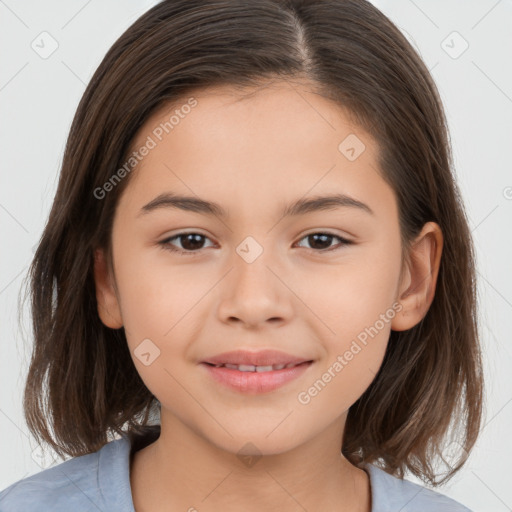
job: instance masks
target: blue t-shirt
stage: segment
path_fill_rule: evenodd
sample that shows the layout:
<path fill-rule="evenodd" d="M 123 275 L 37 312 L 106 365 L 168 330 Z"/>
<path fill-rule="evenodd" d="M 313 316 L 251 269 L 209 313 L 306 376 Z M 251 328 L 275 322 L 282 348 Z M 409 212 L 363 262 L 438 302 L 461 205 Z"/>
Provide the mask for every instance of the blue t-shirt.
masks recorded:
<path fill-rule="evenodd" d="M 124 435 L 120 438 L 109 442 L 96 452 L 70 459 L 12 484 L 0 493 L 0 512 L 131 512 L 135 512 L 132 498 L 130 482 L 130 462 L 132 453 L 150 443 L 155 437 L 143 440 L 134 448 L 128 436 Z M 372 512 L 473 512 L 468 508 L 441 494 L 409 481 L 396 478 L 370 463 L 362 468 L 369 474 L 372 498 Z"/>

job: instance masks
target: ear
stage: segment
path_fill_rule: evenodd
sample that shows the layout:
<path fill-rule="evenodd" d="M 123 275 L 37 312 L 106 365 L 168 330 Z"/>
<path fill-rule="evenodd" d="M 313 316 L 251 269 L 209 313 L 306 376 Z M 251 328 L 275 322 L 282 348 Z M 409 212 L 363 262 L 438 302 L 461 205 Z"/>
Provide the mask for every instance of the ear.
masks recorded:
<path fill-rule="evenodd" d="M 443 236 L 439 225 L 433 222 L 428 222 L 423 226 L 422 230 L 411 246 L 408 260 L 405 265 L 399 287 L 397 300 L 402 306 L 402 310 L 397 312 L 391 323 L 391 330 L 402 331 L 412 328 L 424 318 L 434 298 L 436 285 L 440 264 L 443 245 Z"/>
<path fill-rule="evenodd" d="M 98 313 L 101 320 L 104 325 L 110 328 L 115 329 L 121 328 L 123 324 L 119 302 L 113 285 L 113 281 L 110 274 L 107 263 L 104 250 L 102 249 L 96 249 L 94 253 L 94 276 L 96 291 L 96 296 L 98 307 Z"/>

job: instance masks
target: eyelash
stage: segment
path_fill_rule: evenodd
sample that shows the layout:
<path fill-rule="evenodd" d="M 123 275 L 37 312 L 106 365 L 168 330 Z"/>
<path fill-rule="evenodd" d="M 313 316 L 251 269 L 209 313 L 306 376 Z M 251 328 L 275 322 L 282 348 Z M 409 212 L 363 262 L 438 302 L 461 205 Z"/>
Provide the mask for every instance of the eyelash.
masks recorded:
<path fill-rule="evenodd" d="M 186 256 L 197 256 L 201 249 L 194 251 L 178 249 L 172 246 L 170 242 L 173 240 L 189 235 L 198 235 L 208 239 L 208 236 L 195 232 L 183 232 L 175 235 L 160 242 L 159 243 L 162 249 L 166 250 Z M 354 244 L 353 242 L 332 233 L 319 231 L 318 232 L 309 233 L 299 240 L 301 241 L 313 235 L 326 235 L 340 240 L 339 246 L 334 248 L 324 249 L 319 250 L 311 249 L 310 250 L 317 253 L 322 253 L 340 250 L 343 247 Z"/>

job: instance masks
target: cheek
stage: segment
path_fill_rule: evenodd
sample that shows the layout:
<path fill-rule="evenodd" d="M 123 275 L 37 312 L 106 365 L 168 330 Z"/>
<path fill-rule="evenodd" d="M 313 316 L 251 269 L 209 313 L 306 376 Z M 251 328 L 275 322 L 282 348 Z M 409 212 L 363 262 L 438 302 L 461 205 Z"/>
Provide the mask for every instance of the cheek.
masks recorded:
<path fill-rule="evenodd" d="M 136 337 L 154 337 L 164 343 L 179 331 L 196 324 L 194 315 L 201 308 L 196 308 L 215 283 L 215 276 L 203 266 L 173 264 L 171 257 L 167 257 L 165 250 L 147 248 L 138 252 L 126 253 L 119 262 L 118 277 L 120 292 L 122 299 L 121 309 L 126 328 Z"/>
<path fill-rule="evenodd" d="M 304 302 L 314 314 L 306 313 L 317 337 L 322 343 L 325 354 L 316 378 L 321 379 L 320 387 L 328 382 L 329 391 L 318 402 L 331 399 L 341 404 L 354 403 L 372 381 L 381 365 L 384 357 L 391 328 L 391 322 L 396 313 L 395 291 L 400 269 L 400 248 L 397 241 L 396 245 L 374 244 L 371 250 L 358 252 L 357 257 L 348 257 L 335 266 L 330 265 L 318 266 L 314 273 L 306 272 L 308 278 L 297 276 L 297 283 L 302 282 L 302 290 L 299 295 L 308 299 Z"/>
<path fill-rule="evenodd" d="M 185 279 L 183 274 L 161 266 L 138 263 L 135 257 L 130 263 L 119 267 L 120 280 L 123 279 L 123 286 L 120 290 L 122 301 L 122 312 L 127 342 L 131 356 L 137 371 L 147 388 L 163 404 L 170 404 L 178 410 L 190 408 L 190 398 L 182 387 L 187 381 L 187 368 L 184 361 L 187 356 L 187 341 L 195 338 L 199 332 L 194 314 L 194 307 L 210 287 L 197 285 L 194 279 Z"/>
<path fill-rule="evenodd" d="M 294 285 L 298 295 L 304 298 L 304 303 L 315 315 L 307 314 L 315 322 L 320 322 L 325 328 L 321 330 L 327 337 L 341 341 L 357 336 L 359 332 L 377 321 L 393 306 L 400 267 L 400 254 L 391 247 L 381 248 L 376 244 L 372 251 L 358 251 L 337 263 L 322 265 L 317 263 L 315 267 L 305 268 L 302 274 L 294 275 Z M 381 256 L 388 250 L 386 257 Z"/>
<path fill-rule="evenodd" d="M 308 305 L 322 321 L 313 320 L 316 335 L 321 342 L 325 353 L 315 373 L 307 384 L 302 388 L 298 397 L 298 401 L 309 416 L 328 415 L 328 419 L 333 420 L 355 403 L 366 390 L 374 379 L 384 359 L 391 328 L 391 322 L 395 315 L 394 300 L 395 279 L 398 275 L 398 267 L 381 264 L 368 265 L 361 259 L 352 264 L 340 267 L 334 280 L 332 272 L 324 271 L 316 274 L 314 279 L 308 285 L 311 289 L 308 298 Z"/>
<path fill-rule="evenodd" d="M 201 333 L 207 320 L 204 316 L 210 309 L 204 307 L 209 292 L 218 280 L 211 269 L 194 265 L 171 265 L 164 251 L 146 251 L 146 255 L 127 251 L 117 265 L 116 270 L 122 302 L 121 306 L 128 346 L 136 368 L 147 388 L 163 403 L 171 396 L 179 407 L 181 399 L 186 402 L 187 398 L 180 384 L 187 382 L 189 369 L 186 362 L 189 357 L 189 346 L 192 340 L 201 339 Z"/>

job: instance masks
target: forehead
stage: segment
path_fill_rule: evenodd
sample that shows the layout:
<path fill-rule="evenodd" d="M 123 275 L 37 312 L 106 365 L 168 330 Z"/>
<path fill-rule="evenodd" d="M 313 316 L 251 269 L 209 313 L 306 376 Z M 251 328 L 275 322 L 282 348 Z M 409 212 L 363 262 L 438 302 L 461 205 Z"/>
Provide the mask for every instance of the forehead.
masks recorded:
<path fill-rule="evenodd" d="M 174 146 L 173 157 L 176 161 L 179 155 L 189 148 L 202 150 L 195 156 L 210 154 L 216 147 L 229 146 L 230 151 L 219 156 L 225 159 L 232 154 L 240 154 L 248 158 L 253 148 L 266 144 L 266 152 L 258 154 L 260 158 L 266 155 L 274 157 L 288 151 L 288 158 L 312 147 L 318 148 L 317 154 L 323 147 L 337 150 L 338 143 L 348 134 L 357 134 L 364 142 L 367 154 L 375 150 L 373 139 L 354 122 L 351 113 L 340 105 L 327 99 L 317 92 L 312 84 L 282 80 L 253 87 L 237 88 L 225 85 L 196 90 L 170 104 L 163 106 L 150 116 L 138 132 L 131 145 L 135 149 L 142 146 L 150 136 L 159 147 L 144 158 L 144 162 L 153 161 L 162 156 L 162 147 Z M 180 144 L 186 140 L 188 145 Z"/>
<path fill-rule="evenodd" d="M 126 192 L 140 208 L 142 200 L 150 200 L 162 192 L 169 191 L 210 198 L 221 203 L 243 202 L 246 208 L 265 197 L 265 202 L 286 196 L 290 201 L 310 192 L 321 194 L 337 187 L 335 191 L 355 195 L 368 195 L 382 187 L 389 188 L 380 176 L 377 165 L 378 148 L 373 138 L 353 122 L 353 117 L 339 105 L 321 96 L 311 86 L 283 81 L 254 88 L 241 90 L 226 86 L 199 90 L 170 105 L 163 106 L 146 121 L 133 140 L 132 147 L 135 151 L 145 145 L 151 145 L 152 149 L 137 163 Z"/>

